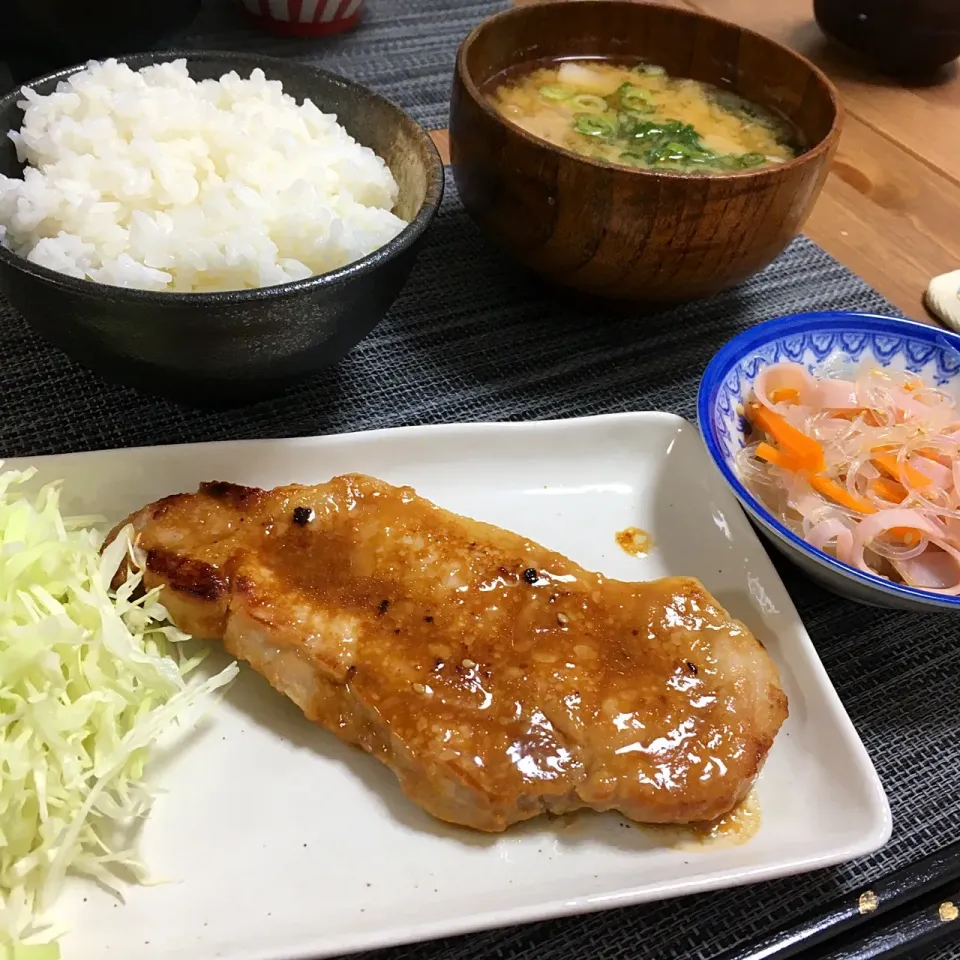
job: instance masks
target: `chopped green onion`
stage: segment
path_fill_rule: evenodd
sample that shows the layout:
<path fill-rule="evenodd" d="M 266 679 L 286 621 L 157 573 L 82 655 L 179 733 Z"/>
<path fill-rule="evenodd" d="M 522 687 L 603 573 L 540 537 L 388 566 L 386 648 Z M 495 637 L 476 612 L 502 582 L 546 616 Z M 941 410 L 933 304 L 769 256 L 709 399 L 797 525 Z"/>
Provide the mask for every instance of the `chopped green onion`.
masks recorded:
<path fill-rule="evenodd" d="M 660 137 L 662 133 L 662 127 L 654 123 L 647 121 L 639 121 L 630 125 L 624 124 L 625 129 L 629 131 L 629 136 L 637 140 L 646 140 Z"/>
<path fill-rule="evenodd" d="M 641 89 L 625 83 L 621 88 L 620 101 L 623 108 L 641 112 L 649 112 L 655 108 L 651 101 L 649 95 Z"/>
<path fill-rule="evenodd" d="M 604 99 L 590 94 L 581 94 L 572 98 L 571 103 L 579 109 L 591 112 L 603 112 L 608 109 L 608 105 Z"/>
<path fill-rule="evenodd" d="M 540 96 L 549 101 L 561 101 L 570 99 L 573 95 L 573 91 L 566 87 L 561 85 L 545 85 L 539 89 Z"/>
<path fill-rule="evenodd" d="M 722 155 L 705 148 L 695 127 L 680 120 L 650 119 L 657 108 L 648 91 L 626 81 L 603 99 L 587 93 L 570 97 L 570 103 L 586 111 L 574 115 L 573 128 L 578 134 L 619 148 L 619 161 L 630 166 L 714 169 L 736 171 L 763 165 L 767 159 L 763 154 Z M 661 68 L 651 65 L 641 65 L 637 71 L 656 75 L 663 72 Z M 594 158 L 610 162 L 610 158 L 594 154 Z"/>
<path fill-rule="evenodd" d="M 628 141 L 634 138 L 637 128 L 643 121 L 634 114 L 623 111 L 617 113 L 617 121 L 618 139 Z"/>
<path fill-rule="evenodd" d="M 580 114 L 575 118 L 574 127 L 575 131 L 585 136 L 603 139 L 615 139 L 617 131 L 617 118 L 606 115 Z"/>
<path fill-rule="evenodd" d="M 767 161 L 765 155 L 758 153 L 747 153 L 734 157 L 735 161 L 739 167 L 745 169 L 755 167 L 763 164 Z"/>
<path fill-rule="evenodd" d="M 679 159 L 684 159 L 692 155 L 691 149 L 685 145 L 675 141 L 671 141 L 666 144 L 665 148 L 669 154 L 674 155 Z"/>

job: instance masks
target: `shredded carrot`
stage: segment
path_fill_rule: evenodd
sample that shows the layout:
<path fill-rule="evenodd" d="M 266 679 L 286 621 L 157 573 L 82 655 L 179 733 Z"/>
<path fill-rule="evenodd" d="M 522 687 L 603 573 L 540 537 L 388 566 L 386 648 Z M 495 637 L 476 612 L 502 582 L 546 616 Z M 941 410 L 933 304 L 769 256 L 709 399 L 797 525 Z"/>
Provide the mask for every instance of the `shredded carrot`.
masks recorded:
<path fill-rule="evenodd" d="M 862 416 L 866 416 L 871 412 L 863 408 L 853 408 L 846 410 L 835 410 L 831 411 L 831 416 L 836 419 L 841 419 L 851 422 Z"/>
<path fill-rule="evenodd" d="M 822 475 L 818 474 L 808 477 L 809 483 L 816 491 L 842 505 L 848 508 L 864 514 L 871 514 L 877 512 L 877 508 L 873 504 L 861 497 L 851 493 L 835 481 Z"/>
<path fill-rule="evenodd" d="M 770 396 L 771 402 L 776 403 L 783 402 L 793 404 L 799 403 L 799 392 L 793 388 L 781 387 L 773 391 Z"/>
<path fill-rule="evenodd" d="M 916 530 L 906 527 L 893 527 L 888 531 L 895 539 L 899 539 L 907 546 L 912 546 L 919 542 L 920 536 Z"/>
<path fill-rule="evenodd" d="M 869 486 L 872 492 L 891 503 L 900 504 L 908 495 L 907 491 L 899 482 L 883 478 L 877 478 L 870 481 Z M 916 530 L 908 527 L 894 527 L 889 529 L 889 534 L 895 539 L 899 540 L 907 546 L 911 546 L 919 542 L 919 535 Z"/>
<path fill-rule="evenodd" d="M 870 490 L 876 495 L 889 502 L 899 504 L 907 497 L 907 491 L 900 483 L 895 480 L 883 478 L 877 478 L 870 481 L 869 486 Z"/>
<path fill-rule="evenodd" d="M 822 494 L 852 509 L 868 514 L 877 512 L 876 508 L 866 500 L 850 494 L 844 487 L 822 476 L 815 476 L 808 478 L 811 485 Z M 907 497 L 907 491 L 897 482 L 878 477 L 869 483 L 872 491 L 890 502 L 899 503 Z M 918 533 L 910 527 L 893 527 L 888 531 L 891 537 L 911 547 L 920 540 Z"/>
<path fill-rule="evenodd" d="M 748 418 L 771 439 L 775 441 L 780 451 L 796 464 L 797 468 L 808 470 L 815 473 L 823 470 L 825 466 L 823 450 L 819 443 L 788 423 L 784 418 L 759 404 L 749 404 L 746 410 Z"/>
<path fill-rule="evenodd" d="M 757 457 L 766 461 L 776 466 L 792 471 L 796 471 L 797 467 L 793 460 L 766 442 L 761 442 L 757 447 L 755 453 Z"/>
<path fill-rule="evenodd" d="M 928 448 L 915 450 L 917 455 L 931 460 L 949 468 L 952 467 L 952 458 L 946 452 Z"/>
<path fill-rule="evenodd" d="M 895 455 L 888 453 L 872 453 L 872 460 L 893 479 L 899 481 L 901 474 L 901 469 L 904 476 L 912 486 L 921 488 L 929 485 L 933 481 L 920 471 L 906 463 L 899 464 Z"/>

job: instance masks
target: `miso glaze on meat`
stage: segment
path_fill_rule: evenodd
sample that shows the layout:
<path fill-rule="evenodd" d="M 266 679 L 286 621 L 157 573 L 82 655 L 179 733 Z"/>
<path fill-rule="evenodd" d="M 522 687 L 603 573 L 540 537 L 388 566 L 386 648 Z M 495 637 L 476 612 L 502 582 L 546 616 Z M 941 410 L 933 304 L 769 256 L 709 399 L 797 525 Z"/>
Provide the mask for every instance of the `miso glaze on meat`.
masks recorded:
<path fill-rule="evenodd" d="M 715 819 L 729 812 L 748 792 L 788 711 L 773 661 L 744 625 L 730 618 L 696 579 L 680 577 L 642 584 L 608 580 L 519 535 L 448 512 L 404 489 L 364 476 L 342 476 L 315 487 L 289 486 L 267 491 L 218 482 L 158 501 L 131 517 L 147 559 L 146 586 L 164 585 L 162 598 L 177 625 L 198 636 L 221 639 L 232 654 L 248 662 L 317 723 L 392 767 L 408 797 L 439 819 L 494 833 L 547 811 L 616 810 L 641 823 L 682 823 Z"/>

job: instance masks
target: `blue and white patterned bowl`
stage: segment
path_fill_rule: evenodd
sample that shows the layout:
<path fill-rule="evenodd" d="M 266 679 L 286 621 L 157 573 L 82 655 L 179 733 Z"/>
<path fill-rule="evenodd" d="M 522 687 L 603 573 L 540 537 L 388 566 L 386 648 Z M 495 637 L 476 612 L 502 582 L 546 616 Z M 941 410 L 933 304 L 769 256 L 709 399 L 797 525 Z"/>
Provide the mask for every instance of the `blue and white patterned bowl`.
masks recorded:
<path fill-rule="evenodd" d="M 741 482 L 736 473 L 733 457 L 745 442 L 746 425 L 740 411 L 761 368 L 779 361 L 803 362 L 810 370 L 833 358 L 847 358 L 855 363 L 873 359 L 880 365 L 915 372 L 927 382 L 960 395 L 960 336 L 932 326 L 890 317 L 844 312 L 822 312 L 793 315 L 774 319 L 752 327 L 723 346 L 707 366 L 701 381 L 698 397 L 698 420 L 707 449 L 729 486 L 767 541 L 814 579 L 837 594 L 869 605 L 928 611 L 934 608 L 960 609 L 960 597 L 947 597 L 919 589 L 897 584 L 847 565 L 812 547 L 775 519 Z"/>

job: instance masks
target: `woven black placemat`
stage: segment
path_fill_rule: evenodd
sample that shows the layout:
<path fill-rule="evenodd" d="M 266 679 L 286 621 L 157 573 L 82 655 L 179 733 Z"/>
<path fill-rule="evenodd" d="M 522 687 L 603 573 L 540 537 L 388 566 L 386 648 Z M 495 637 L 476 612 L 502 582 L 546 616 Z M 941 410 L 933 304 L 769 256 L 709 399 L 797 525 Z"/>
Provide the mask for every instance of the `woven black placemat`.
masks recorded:
<path fill-rule="evenodd" d="M 431 422 L 562 417 L 629 410 L 662 409 L 693 418 L 696 387 L 703 367 L 718 347 L 742 328 L 772 315 L 827 307 L 897 313 L 891 305 L 809 241 L 799 238 L 777 262 L 753 280 L 713 300 L 651 316 L 572 303 L 499 257 L 465 217 L 449 179 L 446 199 L 413 277 L 389 316 L 338 368 L 278 400 L 228 412 L 200 413 L 103 383 L 44 344 L 7 305 L 0 302 L 0 452 L 4 457 L 144 444 L 324 433 Z M 783 576 L 844 703 L 865 742 L 891 799 L 895 825 L 893 840 L 876 856 L 836 869 L 753 887 L 380 952 L 377 960 L 708 960 L 727 948 L 790 920 L 805 910 L 953 840 L 960 807 L 960 660 L 954 623 L 946 616 L 874 611 L 833 598 L 781 565 Z M 428 127 L 444 126 L 455 45 L 472 25 L 504 4 L 490 0 L 370 0 L 370 13 L 360 31 L 324 41 L 291 41 L 265 37 L 246 25 L 229 0 L 210 0 L 186 42 L 187 46 L 244 49 L 302 58 L 370 84 L 403 105 Z M 927 955 L 933 960 L 960 957 L 960 944 Z"/>

